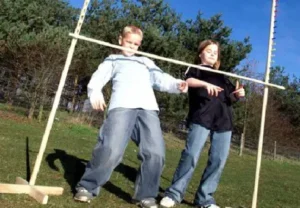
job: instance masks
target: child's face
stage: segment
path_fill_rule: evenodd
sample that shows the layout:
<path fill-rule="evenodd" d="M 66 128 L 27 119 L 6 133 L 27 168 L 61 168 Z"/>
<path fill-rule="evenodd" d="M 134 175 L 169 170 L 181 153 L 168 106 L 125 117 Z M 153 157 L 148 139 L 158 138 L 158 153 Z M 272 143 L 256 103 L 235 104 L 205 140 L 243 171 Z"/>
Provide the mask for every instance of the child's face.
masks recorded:
<path fill-rule="evenodd" d="M 218 58 L 218 46 L 216 44 L 212 44 L 210 45 L 209 45 L 203 50 L 201 54 L 199 54 L 200 60 L 201 58 L 201 63 L 205 65 L 209 65 L 212 66 L 217 62 Z"/>
<path fill-rule="evenodd" d="M 134 50 L 138 50 L 139 46 L 140 46 L 142 41 L 142 37 L 138 34 L 128 33 L 123 37 L 120 37 L 119 40 L 119 44 L 124 47 L 129 48 Z M 134 55 L 134 52 L 124 51 L 122 51 L 122 54 L 126 56 L 130 56 Z"/>

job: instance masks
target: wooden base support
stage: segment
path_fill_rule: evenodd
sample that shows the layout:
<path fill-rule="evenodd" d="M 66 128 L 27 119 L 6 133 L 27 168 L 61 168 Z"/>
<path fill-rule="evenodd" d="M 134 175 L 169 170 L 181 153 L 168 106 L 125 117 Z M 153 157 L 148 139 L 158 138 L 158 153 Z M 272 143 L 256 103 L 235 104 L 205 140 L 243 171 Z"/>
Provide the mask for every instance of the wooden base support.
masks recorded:
<path fill-rule="evenodd" d="M 0 183 L 0 193 L 15 194 L 27 194 L 42 204 L 47 204 L 48 200 L 48 195 L 62 195 L 63 193 L 63 188 L 61 187 L 38 186 L 34 185 L 29 185 L 29 183 L 25 180 L 17 176 L 16 180 L 16 184 L 6 184 Z"/>

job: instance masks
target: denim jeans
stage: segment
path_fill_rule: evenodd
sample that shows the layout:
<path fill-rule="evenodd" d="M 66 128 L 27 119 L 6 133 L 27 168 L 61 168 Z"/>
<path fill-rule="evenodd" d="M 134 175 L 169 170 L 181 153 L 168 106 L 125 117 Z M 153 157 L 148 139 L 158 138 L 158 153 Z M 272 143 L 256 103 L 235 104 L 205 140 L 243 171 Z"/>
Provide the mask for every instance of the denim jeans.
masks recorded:
<path fill-rule="evenodd" d="M 209 156 L 207 164 L 203 174 L 200 184 L 196 193 L 194 201 L 195 205 L 201 205 L 216 204 L 213 195 L 216 190 L 223 170 L 229 153 L 230 148 L 231 136 L 232 131 L 218 132 L 211 131 L 198 124 L 193 124 L 193 122 L 190 126 L 185 148 L 182 152 L 180 161 L 178 166 L 173 177 L 172 184 L 166 191 L 165 195 L 171 198 L 180 203 L 182 200 L 187 187 L 190 180 L 197 164 L 200 154 L 204 146 L 208 136 L 211 132 L 210 138 L 211 144 L 209 151 Z"/>
<path fill-rule="evenodd" d="M 99 195 L 100 187 L 108 181 L 114 169 L 121 161 L 125 150 L 130 138 L 139 146 L 138 158 L 141 160 L 141 165 L 138 171 L 135 184 L 135 191 L 133 199 L 138 200 L 157 196 L 159 188 L 160 178 L 163 169 L 165 157 L 165 146 L 157 112 L 155 111 L 140 109 L 116 108 L 109 111 L 107 119 L 104 122 L 100 130 L 98 138 L 98 142 L 92 153 L 92 158 L 88 163 L 84 174 L 76 187 L 83 187 L 94 195 Z"/>

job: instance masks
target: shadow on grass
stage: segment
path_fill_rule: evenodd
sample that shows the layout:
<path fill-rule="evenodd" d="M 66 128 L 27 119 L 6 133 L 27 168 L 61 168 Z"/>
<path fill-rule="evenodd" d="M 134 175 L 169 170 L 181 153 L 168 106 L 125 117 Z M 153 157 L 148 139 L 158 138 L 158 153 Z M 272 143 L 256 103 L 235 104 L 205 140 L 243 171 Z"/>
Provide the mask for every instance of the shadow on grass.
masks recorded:
<path fill-rule="evenodd" d="M 82 159 L 81 159 L 75 156 L 67 154 L 67 152 L 63 150 L 58 149 L 54 149 L 54 153 L 51 153 L 47 155 L 45 159 L 48 164 L 50 168 L 56 171 L 59 171 L 59 169 L 55 164 L 55 160 L 59 160 L 63 168 L 64 172 L 64 177 L 70 186 L 73 194 L 74 192 L 75 194 L 75 189 L 76 185 L 82 176 L 85 170 L 86 163 L 89 161 Z"/>
<path fill-rule="evenodd" d="M 54 153 L 48 154 L 45 159 L 48 164 L 50 168 L 56 171 L 59 171 L 59 168 L 55 164 L 55 160 L 59 160 L 64 170 L 64 177 L 71 188 L 73 195 L 76 191 L 75 188 L 77 184 L 81 178 L 84 173 L 86 165 L 88 161 L 69 154 L 64 150 L 54 149 Z M 133 202 L 130 194 L 124 191 L 119 187 L 118 187 L 109 181 L 102 187 L 109 192 L 116 195 L 118 197 L 129 203 Z M 129 180 L 134 183 L 136 178 L 137 173 L 137 169 L 125 164 L 121 163 L 113 170 L 120 173 Z M 26 137 L 26 177 L 28 182 L 30 180 L 31 172 L 30 166 L 29 147 L 29 139 L 30 138 Z M 165 191 L 163 188 L 159 187 L 160 194 L 157 198 L 158 202 L 162 198 Z M 192 203 L 186 202 L 188 201 L 183 200 L 182 203 L 188 205 L 192 206 Z"/>
<path fill-rule="evenodd" d="M 84 173 L 86 165 L 88 161 L 69 154 L 68 155 L 66 151 L 58 149 L 54 149 L 54 153 L 51 153 L 46 156 L 46 161 L 51 169 L 56 170 L 54 171 L 59 171 L 59 168 L 55 164 L 55 160 L 59 160 L 64 170 L 64 177 L 71 188 L 73 195 L 76 191 L 75 188 L 80 179 Z M 124 191 L 119 187 L 109 181 L 102 187 L 109 192 L 113 194 L 127 202 L 130 203 L 132 202 L 132 198 L 130 194 Z M 113 170 L 122 174 L 126 178 L 134 183 L 137 174 L 137 170 L 130 166 L 121 163 Z M 160 192 L 164 191 L 161 187 Z"/>
<path fill-rule="evenodd" d="M 29 151 L 30 153 L 29 148 L 29 139 L 30 138 L 26 137 L 26 151 L 25 149 L 26 155 L 26 180 L 29 181 L 31 176 L 30 161 L 30 156 Z"/>

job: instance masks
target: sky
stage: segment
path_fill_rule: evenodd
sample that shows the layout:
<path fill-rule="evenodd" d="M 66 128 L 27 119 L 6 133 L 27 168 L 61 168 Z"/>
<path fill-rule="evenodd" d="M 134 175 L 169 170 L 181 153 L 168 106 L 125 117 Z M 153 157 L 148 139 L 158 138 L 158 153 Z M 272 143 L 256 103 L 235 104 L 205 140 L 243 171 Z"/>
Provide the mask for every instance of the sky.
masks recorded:
<path fill-rule="evenodd" d="M 180 14 L 183 20 L 190 19 L 194 19 L 199 11 L 203 14 L 203 18 L 209 18 L 216 14 L 222 14 L 221 18 L 224 22 L 224 25 L 232 28 L 232 34 L 230 38 L 233 40 L 238 40 L 242 41 L 245 37 L 250 37 L 250 42 L 252 45 L 252 51 L 248 56 L 241 64 L 248 62 L 255 63 L 255 68 L 254 69 L 256 73 L 265 73 L 267 58 L 268 46 L 270 30 L 271 10 L 272 0 L 163 0 L 167 3 L 178 13 Z M 278 3 L 276 20 L 277 20 L 275 31 L 275 49 L 272 66 L 281 66 L 285 68 L 285 75 L 295 76 L 300 79 L 300 24 L 297 19 L 300 19 L 300 0 L 279 0 Z M 69 0 L 70 4 L 76 7 L 82 7 L 84 0 Z"/>

